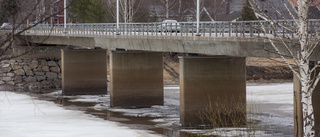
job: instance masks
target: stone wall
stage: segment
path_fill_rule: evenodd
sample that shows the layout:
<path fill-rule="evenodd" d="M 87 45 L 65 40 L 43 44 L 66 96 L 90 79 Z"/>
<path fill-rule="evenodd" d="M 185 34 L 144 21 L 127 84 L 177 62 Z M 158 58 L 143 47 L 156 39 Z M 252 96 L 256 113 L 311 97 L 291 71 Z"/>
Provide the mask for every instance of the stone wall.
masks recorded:
<path fill-rule="evenodd" d="M 18 87 L 29 88 L 27 89 L 34 88 L 44 88 L 61 89 L 61 60 L 59 59 L 53 59 L 43 58 L 33 59 L 26 58 L 22 59 L 17 59 L 7 60 L 0 62 L 0 85 L 3 84 L 13 85 Z"/>

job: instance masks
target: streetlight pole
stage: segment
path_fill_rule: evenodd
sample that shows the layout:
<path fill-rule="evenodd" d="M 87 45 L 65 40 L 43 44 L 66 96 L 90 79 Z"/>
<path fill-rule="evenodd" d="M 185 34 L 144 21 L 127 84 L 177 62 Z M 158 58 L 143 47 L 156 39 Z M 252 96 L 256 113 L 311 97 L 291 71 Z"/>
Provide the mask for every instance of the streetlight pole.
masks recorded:
<path fill-rule="evenodd" d="M 199 32 L 200 23 L 199 25 L 200 21 L 200 0 L 197 0 L 197 16 L 196 14 L 197 22 L 197 32 L 196 36 L 201 36 L 201 34 Z"/>
<path fill-rule="evenodd" d="M 67 20 L 67 16 L 66 7 L 67 9 L 66 4 L 66 0 L 64 0 L 64 33 L 67 33 L 66 26 L 67 28 L 66 24 Z"/>
<path fill-rule="evenodd" d="M 116 25 L 116 35 L 120 35 L 119 30 L 119 0 L 116 1 L 117 13 L 117 17 L 116 22 L 117 20 Z"/>

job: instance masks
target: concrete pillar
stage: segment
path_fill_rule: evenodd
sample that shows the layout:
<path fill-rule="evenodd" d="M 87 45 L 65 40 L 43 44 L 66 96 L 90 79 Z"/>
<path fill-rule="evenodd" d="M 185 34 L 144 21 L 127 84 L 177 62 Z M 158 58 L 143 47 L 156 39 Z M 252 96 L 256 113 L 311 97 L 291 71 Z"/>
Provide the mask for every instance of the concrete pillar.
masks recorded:
<path fill-rule="evenodd" d="M 107 54 L 106 50 L 99 49 L 81 50 L 76 50 L 62 49 L 62 89 L 63 95 L 90 95 L 103 94 L 107 94 Z"/>
<path fill-rule="evenodd" d="M 299 80 L 298 77 L 294 76 L 294 132 L 295 136 L 300 137 L 304 136 L 303 135 L 303 117 L 301 99 L 301 85 Z M 320 136 L 320 109 L 319 104 L 320 106 L 320 85 L 318 82 L 318 84 L 314 90 L 312 97 L 312 102 L 314 111 L 315 125 L 315 136 Z"/>
<path fill-rule="evenodd" d="M 236 125 L 232 125 L 230 120 L 231 116 L 242 121 L 237 124 L 243 125 L 246 121 L 246 81 L 245 62 L 245 58 L 221 57 L 181 57 L 180 60 L 180 121 L 183 126 L 193 126 L 211 124 L 213 123 L 201 114 L 208 114 L 210 111 L 221 114 L 222 118 L 228 119 L 224 126 L 238 126 Z M 231 110 L 230 117 L 222 114 L 224 110 Z M 217 117 L 212 117 L 212 120 L 218 121 Z M 217 115 L 213 114 L 211 115 L 215 116 Z"/>
<path fill-rule="evenodd" d="M 110 103 L 111 107 L 129 107 L 133 106 L 138 107 L 149 107 L 153 105 L 163 105 L 163 53 L 147 52 L 132 52 L 118 51 L 116 52 L 112 52 L 110 56 Z"/>

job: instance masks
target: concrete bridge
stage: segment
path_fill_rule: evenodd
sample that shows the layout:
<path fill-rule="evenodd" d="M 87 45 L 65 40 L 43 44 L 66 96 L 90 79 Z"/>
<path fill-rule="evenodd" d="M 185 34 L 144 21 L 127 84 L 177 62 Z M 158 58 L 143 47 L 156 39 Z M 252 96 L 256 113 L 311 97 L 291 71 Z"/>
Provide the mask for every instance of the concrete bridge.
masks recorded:
<path fill-rule="evenodd" d="M 208 121 L 201 121 L 198 114 L 206 109 L 207 105 L 218 103 L 223 104 L 231 109 L 236 104 L 246 105 L 246 98 L 245 57 L 279 57 L 274 51 L 268 38 L 272 38 L 279 49 L 289 56 L 287 51 L 279 37 L 284 37 L 294 39 L 296 38 L 295 34 L 286 30 L 273 28 L 266 22 L 261 23 L 257 22 L 217 22 L 213 23 L 201 23 L 201 33 L 196 36 L 194 32 L 194 24 L 190 23 L 181 23 L 179 31 L 173 32 L 163 31 L 163 28 L 159 28 L 162 24 L 151 23 L 135 24 L 121 24 L 120 28 L 116 28 L 114 24 L 69 24 L 66 30 L 61 26 L 39 25 L 24 35 L 30 43 L 65 45 L 72 45 L 81 49 L 63 49 L 61 53 L 62 59 L 62 89 L 64 95 L 91 94 L 107 94 L 107 56 L 105 48 L 113 50 L 110 54 L 110 89 L 111 107 L 125 107 L 130 106 L 145 107 L 163 104 L 163 65 L 162 52 L 176 52 L 198 54 L 203 54 L 208 56 L 188 56 L 180 58 L 180 117 L 182 126 L 194 126 L 202 124 Z M 319 107 L 314 107 L 316 118 L 316 128 L 320 126 L 320 114 Z M 245 119 L 246 106 L 241 109 L 237 109 L 233 113 Z M 313 30 L 318 30 L 319 21 L 311 21 L 313 28 L 310 32 L 311 37 L 316 36 Z M 292 42 L 285 40 L 284 42 L 288 44 L 290 50 L 295 51 L 297 42 Z M 264 27 L 270 29 L 263 34 L 261 25 L 267 25 Z M 313 96 L 314 104 L 319 104 L 320 100 Z M 166 27 L 176 26 L 177 30 L 177 24 L 165 24 Z M 319 58 L 319 48 L 313 58 Z M 297 94 L 301 91 L 299 88 L 295 88 Z M 300 111 L 297 116 L 302 117 Z M 283 21 L 280 24 L 290 23 Z M 299 87 L 299 82 L 294 86 Z M 315 93 L 319 93 L 318 88 Z M 298 94 L 294 96 L 300 98 Z M 96 47 L 103 48 L 98 50 Z"/>

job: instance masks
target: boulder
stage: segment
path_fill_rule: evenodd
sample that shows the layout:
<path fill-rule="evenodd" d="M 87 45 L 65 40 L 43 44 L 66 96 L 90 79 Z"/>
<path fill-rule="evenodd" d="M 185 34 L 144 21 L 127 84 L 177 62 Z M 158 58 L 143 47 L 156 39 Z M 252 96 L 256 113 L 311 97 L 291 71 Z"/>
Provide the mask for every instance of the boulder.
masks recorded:
<path fill-rule="evenodd" d="M 1 80 L 0 81 L 0 85 L 5 84 L 5 82 Z"/>

